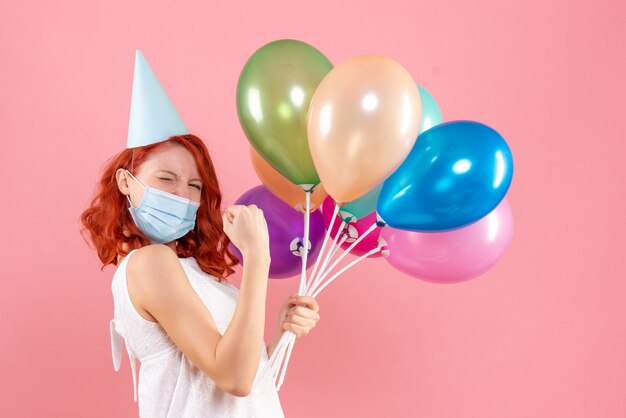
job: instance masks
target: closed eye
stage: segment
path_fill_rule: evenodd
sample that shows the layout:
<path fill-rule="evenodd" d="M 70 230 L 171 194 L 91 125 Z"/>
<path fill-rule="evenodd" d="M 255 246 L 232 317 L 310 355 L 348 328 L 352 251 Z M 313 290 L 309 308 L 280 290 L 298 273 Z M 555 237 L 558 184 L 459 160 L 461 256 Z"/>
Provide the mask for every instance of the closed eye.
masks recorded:
<path fill-rule="evenodd" d="M 197 184 L 191 184 L 189 185 L 198 189 L 198 190 L 202 190 L 202 186 L 201 186 Z"/>

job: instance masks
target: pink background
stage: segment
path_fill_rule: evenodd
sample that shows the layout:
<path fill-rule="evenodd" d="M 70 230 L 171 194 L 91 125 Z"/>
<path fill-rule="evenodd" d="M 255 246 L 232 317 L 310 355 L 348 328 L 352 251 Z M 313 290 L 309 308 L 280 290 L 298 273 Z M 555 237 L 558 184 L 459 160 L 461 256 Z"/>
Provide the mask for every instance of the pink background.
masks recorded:
<path fill-rule="evenodd" d="M 485 123 L 502 132 L 513 152 L 517 168 L 509 194 L 517 229 L 510 249 L 498 265 L 482 277 L 456 285 L 435 285 L 402 275 L 380 258 L 361 263 L 319 297 L 322 319 L 313 333 L 296 346 L 281 398 L 286 415 L 292 417 L 610 417 L 626 417 L 626 250 L 624 138 L 626 3 L 620 0 L 584 2 L 530 0 L 513 5 L 499 0 L 379 2 L 320 0 L 299 5 L 292 1 L 253 4 L 195 1 L 182 6 L 163 2 L 3 2 L 0 8 L 1 112 L 0 317 L 0 389 L 3 416 L 111 417 L 136 415 L 127 356 L 118 375 L 112 369 L 108 325 L 112 316 L 111 267 L 101 273 L 95 252 L 88 248 L 78 233 L 78 217 L 86 205 L 105 160 L 125 146 L 135 48 L 141 48 L 191 130 L 205 139 L 215 160 L 227 205 L 258 182 L 248 158 L 248 144 L 238 124 L 235 103 L 235 84 L 246 59 L 261 45 L 280 38 L 296 38 L 314 45 L 336 63 L 365 52 L 386 55 L 399 61 L 438 99 L 446 120 L 469 119 Z M 269 284 L 268 329 L 273 329 L 279 303 L 298 287 L 296 278 Z"/>

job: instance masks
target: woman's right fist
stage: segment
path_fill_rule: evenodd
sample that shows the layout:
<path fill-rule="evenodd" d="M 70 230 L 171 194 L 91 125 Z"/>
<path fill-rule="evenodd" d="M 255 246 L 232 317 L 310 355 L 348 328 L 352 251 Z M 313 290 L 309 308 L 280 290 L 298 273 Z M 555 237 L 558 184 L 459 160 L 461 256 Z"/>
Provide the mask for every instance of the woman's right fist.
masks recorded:
<path fill-rule="evenodd" d="M 222 216 L 224 231 L 231 241 L 241 252 L 245 259 L 251 254 L 260 255 L 269 258 L 269 237 L 267 224 L 262 210 L 255 205 L 233 205 L 226 208 Z"/>

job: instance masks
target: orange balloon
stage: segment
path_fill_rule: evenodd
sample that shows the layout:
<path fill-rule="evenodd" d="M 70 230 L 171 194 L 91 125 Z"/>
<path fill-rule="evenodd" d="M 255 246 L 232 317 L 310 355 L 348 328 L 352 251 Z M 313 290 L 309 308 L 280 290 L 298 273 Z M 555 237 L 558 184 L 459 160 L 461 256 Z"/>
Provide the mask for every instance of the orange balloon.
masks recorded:
<path fill-rule="evenodd" d="M 252 164 L 257 175 L 263 184 L 275 195 L 301 213 L 305 213 L 306 203 L 306 198 L 305 191 L 300 187 L 292 183 L 269 164 L 253 147 L 249 147 Z M 322 201 L 328 196 L 321 184 L 318 184 L 311 193 L 310 204 L 310 211 L 312 212 L 322 205 Z"/>
<path fill-rule="evenodd" d="M 309 146 L 316 169 L 327 192 L 338 202 L 350 202 L 364 195 L 387 178 L 407 157 L 417 139 L 421 117 L 421 100 L 417 85 L 407 70 L 395 61 L 387 57 L 367 55 L 354 58 L 340 64 L 328 73 L 318 86 L 313 96 L 309 111 L 308 132 Z"/>

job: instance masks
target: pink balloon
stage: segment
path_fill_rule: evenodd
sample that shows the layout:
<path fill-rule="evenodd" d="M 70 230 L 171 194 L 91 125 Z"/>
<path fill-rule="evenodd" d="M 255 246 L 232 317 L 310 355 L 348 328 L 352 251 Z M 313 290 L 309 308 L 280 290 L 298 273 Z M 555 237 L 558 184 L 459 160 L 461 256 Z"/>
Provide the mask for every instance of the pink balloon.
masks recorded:
<path fill-rule="evenodd" d="M 380 236 L 387 242 L 389 253 L 386 259 L 390 264 L 399 270 L 416 278 L 435 283 L 453 283 L 466 281 L 482 274 L 491 268 L 503 255 L 511 242 L 513 231 L 513 220 L 511 208 L 505 197 L 494 210 L 478 221 L 468 226 L 453 231 L 425 233 L 384 227 Z"/>
<path fill-rule="evenodd" d="M 350 222 L 348 225 L 349 238 L 342 244 L 342 249 L 347 250 L 354 241 L 371 227 L 376 221 L 376 211 L 354 222 Z M 352 249 L 351 254 L 359 256 L 364 254 L 375 248 L 382 228 L 378 227 L 368 234 L 368 235 Z M 334 202 L 333 198 L 329 196 L 324 201 L 322 205 L 322 214 L 326 230 L 329 227 L 334 209 Z M 342 222 L 341 218 L 337 215 L 331 233 L 331 238 L 334 238 Z M 381 252 L 371 254 L 368 258 L 372 258 L 381 257 Z M 338 243 L 341 238 L 341 236 L 337 240 Z"/>

